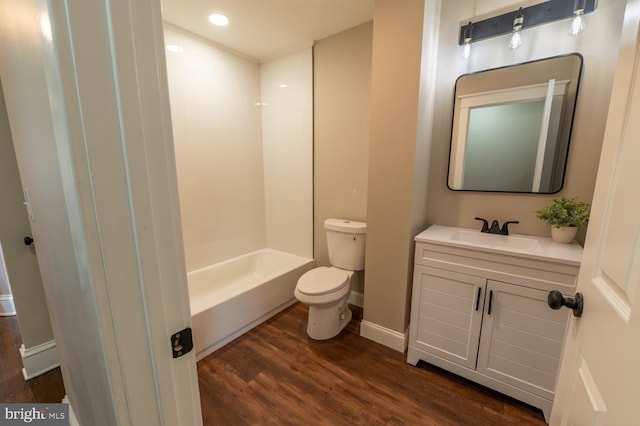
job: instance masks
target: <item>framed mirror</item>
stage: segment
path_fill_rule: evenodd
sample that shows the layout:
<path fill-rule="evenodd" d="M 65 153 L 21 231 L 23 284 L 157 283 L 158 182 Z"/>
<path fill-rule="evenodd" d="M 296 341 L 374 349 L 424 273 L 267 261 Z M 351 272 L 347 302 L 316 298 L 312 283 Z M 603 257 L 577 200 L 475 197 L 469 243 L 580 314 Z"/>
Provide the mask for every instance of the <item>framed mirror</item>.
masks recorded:
<path fill-rule="evenodd" d="M 551 194 L 560 191 L 563 185 L 574 113 L 582 69 L 583 60 L 581 55 L 576 53 L 463 75 L 457 79 L 455 86 L 453 119 L 447 187 L 452 190 Z"/>

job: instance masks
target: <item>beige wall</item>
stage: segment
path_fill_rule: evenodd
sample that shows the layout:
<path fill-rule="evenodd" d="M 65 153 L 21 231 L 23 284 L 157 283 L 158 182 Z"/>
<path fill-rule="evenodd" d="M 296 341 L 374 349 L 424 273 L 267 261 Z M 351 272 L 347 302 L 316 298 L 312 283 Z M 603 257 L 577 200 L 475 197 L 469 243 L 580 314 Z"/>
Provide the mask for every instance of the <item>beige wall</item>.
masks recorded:
<path fill-rule="evenodd" d="M 464 73 L 578 51 L 584 56 L 585 62 L 564 189 L 559 195 L 575 195 L 590 202 L 595 180 L 617 52 L 624 2 L 619 0 L 600 5 L 596 13 L 587 16 L 587 31 L 577 38 L 567 36 L 567 20 L 525 30 L 523 47 L 514 53 L 506 48 L 506 36 L 474 44 L 471 59 L 464 62 L 456 42 L 460 24 L 481 13 L 491 13 L 491 2 L 465 0 L 398 2 L 390 0 L 377 0 L 374 17 L 371 105 L 372 109 L 367 212 L 368 229 L 364 313 L 364 320 L 397 333 L 403 333 L 408 325 L 410 296 L 412 285 L 413 236 L 433 223 L 476 228 L 475 215 L 503 221 L 508 219 L 521 221 L 515 232 L 548 236 L 548 227 L 536 218 L 534 212 L 549 202 L 550 195 L 451 192 L 446 185 L 453 89 L 456 77 Z M 516 2 L 503 1 L 498 5 L 504 9 Z M 423 7 L 428 9 L 422 17 Z"/>
<path fill-rule="evenodd" d="M 31 231 L 23 203 L 24 199 L 13 145 L 7 115 L 2 88 L 0 85 L 0 207 L 0 241 L 13 296 L 18 318 L 19 327 L 24 346 L 28 349 L 53 340 L 53 334 L 41 279 L 33 246 L 27 248 L 22 241 L 25 236 L 31 235 Z M 4 293 L 0 288 L 0 296 Z"/>
<path fill-rule="evenodd" d="M 329 265 L 326 238 L 323 221 L 332 217 L 363 221 L 367 220 L 367 192 L 370 114 L 372 23 L 369 22 L 317 42 L 314 48 L 314 256 L 318 265 Z M 354 291 L 362 293 L 362 281 L 354 283 Z"/>
<path fill-rule="evenodd" d="M 403 334 L 407 325 L 408 311 L 407 304 L 411 288 L 412 229 L 416 219 L 414 213 L 421 210 L 414 205 L 414 192 L 418 126 L 418 112 L 420 88 L 424 1 L 416 0 L 398 2 L 394 0 L 379 0 L 375 2 L 372 65 L 371 120 L 371 135 L 369 151 L 369 172 L 367 217 L 368 223 L 367 240 L 364 319 L 368 322 Z"/>
<path fill-rule="evenodd" d="M 624 1 L 601 2 L 594 13 L 586 16 L 587 30 L 578 37 L 573 38 L 568 35 L 569 20 L 565 20 L 525 30 L 523 34 L 523 46 L 515 53 L 506 48 L 507 36 L 474 43 L 470 59 L 466 61 L 460 57 L 460 49 L 456 43 L 460 23 L 474 20 L 474 12 L 493 15 L 487 1 L 472 2 L 461 0 L 443 2 L 440 38 L 435 124 L 433 133 L 434 141 L 430 177 L 428 223 L 475 228 L 479 225 L 473 218 L 478 216 L 501 221 L 518 219 L 521 223 L 510 228 L 515 233 L 548 236 L 550 231 L 546 224 L 535 217 L 535 211 L 547 204 L 551 198 L 562 195 L 578 196 L 587 203 L 591 200 L 597 171 L 619 41 L 624 5 Z M 577 105 L 564 188 L 556 195 L 480 193 L 450 191 L 446 186 L 453 90 L 456 79 L 460 74 L 578 51 L 584 56 L 584 67 Z M 585 230 L 579 233 L 578 239 L 583 243 Z"/>

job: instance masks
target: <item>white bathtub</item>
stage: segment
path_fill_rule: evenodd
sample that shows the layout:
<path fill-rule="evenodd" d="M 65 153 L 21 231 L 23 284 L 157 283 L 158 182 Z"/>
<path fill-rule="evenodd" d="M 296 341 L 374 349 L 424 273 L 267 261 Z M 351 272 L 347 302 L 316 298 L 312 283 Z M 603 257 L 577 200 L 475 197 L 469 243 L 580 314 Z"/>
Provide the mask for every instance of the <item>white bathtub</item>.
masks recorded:
<path fill-rule="evenodd" d="M 198 361 L 294 303 L 294 289 L 299 277 L 314 266 L 314 260 L 270 249 L 264 249 L 187 273 L 191 309 L 194 346 Z"/>

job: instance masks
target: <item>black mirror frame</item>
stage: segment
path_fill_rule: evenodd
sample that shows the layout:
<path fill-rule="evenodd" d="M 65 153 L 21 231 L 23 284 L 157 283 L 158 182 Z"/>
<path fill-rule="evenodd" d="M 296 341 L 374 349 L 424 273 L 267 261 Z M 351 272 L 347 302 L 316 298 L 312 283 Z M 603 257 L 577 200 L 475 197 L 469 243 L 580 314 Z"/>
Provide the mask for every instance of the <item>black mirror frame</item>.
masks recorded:
<path fill-rule="evenodd" d="M 500 193 L 509 193 L 543 195 L 555 194 L 561 191 L 564 186 L 566 175 L 567 164 L 569 160 L 569 155 L 572 139 L 575 115 L 580 89 L 584 64 L 584 58 L 580 53 L 576 52 L 566 54 L 558 55 L 509 65 L 477 71 L 470 73 L 460 75 L 454 82 L 452 103 L 453 111 L 451 119 L 451 126 L 449 150 L 446 181 L 447 187 L 449 190 L 457 192 L 477 192 Z M 496 70 L 500 70 L 514 68 L 520 66 L 549 60 L 559 58 L 569 57 L 574 56 L 578 58 L 580 62 L 578 69 L 575 98 L 570 115 L 568 119 L 570 123 L 567 138 L 567 153 L 562 172 L 562 179 L 559 188 L 555 191 L 551 192 L 513 191 L 488 190 L 466 189 L 455 189 L 450 187 L 449 180 L 449 175 L 451 171 L 451 156 L 454 142 L 453 137 L 455 120 L 456 96 L 456 88 L 459 80 L 464 77 Z"/>

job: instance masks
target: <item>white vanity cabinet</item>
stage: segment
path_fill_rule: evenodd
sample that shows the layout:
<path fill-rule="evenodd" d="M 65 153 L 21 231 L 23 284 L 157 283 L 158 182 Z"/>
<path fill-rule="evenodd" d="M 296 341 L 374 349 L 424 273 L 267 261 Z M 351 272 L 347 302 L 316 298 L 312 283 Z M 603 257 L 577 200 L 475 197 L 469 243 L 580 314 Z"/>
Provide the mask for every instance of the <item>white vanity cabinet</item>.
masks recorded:
<path fill-rule="evenodd" d="M 547 296 L 550 290 L 558 290 L 567 295 L 574 295 L 582 248 L 578 244 L 564 245 L 553 243 L 549 238 L 482 234 L 478 231 L 434 225 L 416 237 L 415 261 L 408 356 L 407 361 L 414 365 L 423 360 L 542 409 L 545 419 L 549 419 L 568 321 L 571 310 L 565 308 L 556 311 L 547 306 Z"/>

